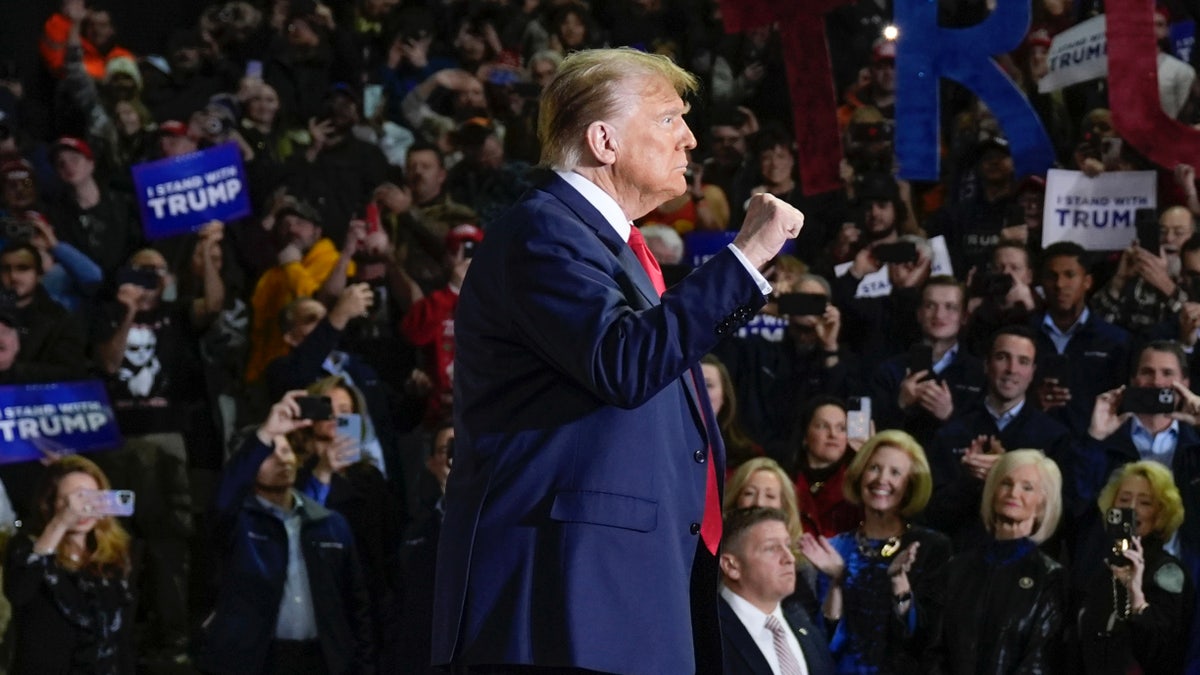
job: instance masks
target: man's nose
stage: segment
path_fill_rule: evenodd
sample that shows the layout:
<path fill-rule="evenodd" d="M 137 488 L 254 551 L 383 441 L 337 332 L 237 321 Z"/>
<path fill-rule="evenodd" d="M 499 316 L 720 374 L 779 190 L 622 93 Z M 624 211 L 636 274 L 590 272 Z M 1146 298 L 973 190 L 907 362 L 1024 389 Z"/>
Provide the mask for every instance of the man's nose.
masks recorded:
<path fill-rule="evenodd" d="M 693 150 L 697 145 L 697 141 L 689 126 L 686 122 L 683 122 L 684 135 L 683 140 L 682 147 L 687 150 Z"/>

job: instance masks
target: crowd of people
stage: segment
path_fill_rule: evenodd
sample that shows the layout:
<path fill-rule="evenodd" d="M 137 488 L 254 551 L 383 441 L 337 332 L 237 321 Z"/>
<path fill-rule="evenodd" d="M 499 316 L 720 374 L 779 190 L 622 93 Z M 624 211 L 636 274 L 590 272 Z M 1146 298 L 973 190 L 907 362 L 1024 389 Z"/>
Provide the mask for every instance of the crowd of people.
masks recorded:
<path fill-rule="evenodd" d="M 635 221 L 670 284 L 688 274 L 701 235 L 739 230 L 756 194 L 768 193 L 806 214 L 798 240 L 764 270 L 773 291 L 762 310 L 703 358 L 703 381 L 727 451 L 720 604 L 726 672 L 791 672 L 798 655 L 811 673 L 1194 672 L 1200 664 L 1200 623 L 1194 612 L 1200 545 L 1200 395 L 1193 350 L 1200 335 L 1200 200 L 1193 166 L 1154 167 L 1113 128 L 1104 79 L 1039 93 L 1051 37 L 1102 11 L 1100 3 L 1033 0 L 1033 24 L 1023 45 L 996 60 L 1022 89 L 1056 143 L 1058 166 L 1094 176 L 1138 170 L 1158 172 L 1158 244 L 1097 253 L 1074 243 L 1041 244 L 1046 175 L 1018 176 L 1003 128 L 967 89 L 947 84 L 941 112 L 943 180 L 900 180 L 893 159 L 896 87 L 891 0 L 844 2 L 825 17 L 843 151 L 841 189 L 814 195 L 804 191 L 779 25 L 725 34 L 718 0 L 215 1 L 151 52 L 124 48 L 117 10 L 98 0 L 64 0 L 42 23 L 37 69 L 0 68 L 0 385 L 22 386 L 96 378 L 105 384 L 124 444 L 107 451 L 1 465 L 6 635 L 0 657 L 11 673 L 112 673 L 193 668 L 203 672 L 430 672 L 434 583 L 446 485 L 454 459 L 455 312 L 460 290 L 491 224 L 543 177 L 539 101 L 567 55 L 597 46 L 625 46 L 668 57 L 699 80 L 687 119 L 695 135 L 685 191 Z M 234 143 L 244 163 L 252 215 L 172 238 L 146 238 L 130 167 Z M 1183 2 L 1155 6 L 1163 110 L 1200 129 L 1200 89 L 1193 67 L 1172 53 L 1168 25 L 1194 18 Z M 138 506 L 131 517 L 96 516 L 88 492 L 132 489 Z M 986 16 L 986 2 L 940 3 L 941 24 L 966 27 Z M 1124 538 L 1110 534 L 1119 509 L 1131 509 Z M 1145 403 L 1147 389 L 1170 399 L 1164 408 Z"/>

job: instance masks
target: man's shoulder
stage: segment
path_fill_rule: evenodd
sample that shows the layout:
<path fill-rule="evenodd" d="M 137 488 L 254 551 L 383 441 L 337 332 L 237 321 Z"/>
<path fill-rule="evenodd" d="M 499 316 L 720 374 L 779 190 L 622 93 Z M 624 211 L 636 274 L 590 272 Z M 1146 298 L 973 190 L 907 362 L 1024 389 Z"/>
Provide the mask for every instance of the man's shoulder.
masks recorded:
<path fill-rule="evenodd" d="M 1095 338 L 1118 344 L 1122 346 L 1127 346 L 1130 340 L 1130 333 L 1124 329 L 1102 318 L 1095 312 L 1091 312 L 1087 321 L 1083 327 L 1089 336 Z"/>

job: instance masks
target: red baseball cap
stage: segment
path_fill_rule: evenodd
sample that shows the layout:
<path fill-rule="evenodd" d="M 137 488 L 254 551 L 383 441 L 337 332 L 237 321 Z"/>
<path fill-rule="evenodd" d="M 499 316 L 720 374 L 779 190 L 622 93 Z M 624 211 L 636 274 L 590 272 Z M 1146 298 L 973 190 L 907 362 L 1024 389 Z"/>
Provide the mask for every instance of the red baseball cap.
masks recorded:
<path fill-rule="evenodd" d="M 163 121 L 159 126 L 159 130 L 162 135 L 174 136 L 179 137 L 188 135 L 188 126 L 183 122 L 176 120 Z"/>
<path fill-rule="evenodd" d="M 460 224 L 450 230 L 445 239 L 446 246 L 449 251 L 457 251 L 463 242 L 467 241 L 471 241 L 477 244 L 481 242 L 484 234 L 482 229 L 472 224 Z"/>
<path fill-rule="evenodd" d="M 70 150 L 78 153 L 90 160 L 95 159 L 91 148 L 84 140 L 75 137 L 65 136 L 57 140 L 52 147 L 51 154 L 54 155 L 64 150 Z"/>

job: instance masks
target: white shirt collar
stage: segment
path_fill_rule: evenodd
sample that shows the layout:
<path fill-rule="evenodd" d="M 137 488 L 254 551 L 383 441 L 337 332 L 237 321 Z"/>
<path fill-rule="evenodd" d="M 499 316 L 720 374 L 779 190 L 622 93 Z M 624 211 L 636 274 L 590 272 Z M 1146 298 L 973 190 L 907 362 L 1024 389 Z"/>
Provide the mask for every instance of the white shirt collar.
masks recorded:
<path fill-rule="evenodd" d="M 596 208 L 605 219 L 614 229 L 623 241 L 627 242 L 630 235 L 632 225 L 615 199 L 590 180 L 580 174 L 573 171 L 568 172 L 556 170 L 555 173 L 581 194 L 592 206 Z"/>

